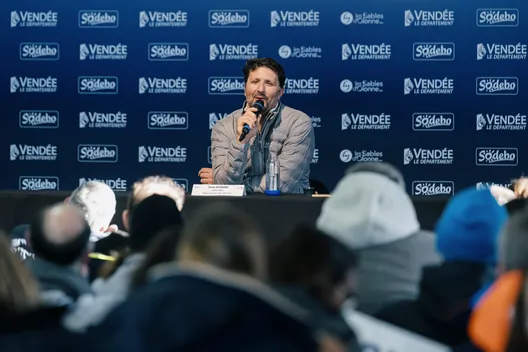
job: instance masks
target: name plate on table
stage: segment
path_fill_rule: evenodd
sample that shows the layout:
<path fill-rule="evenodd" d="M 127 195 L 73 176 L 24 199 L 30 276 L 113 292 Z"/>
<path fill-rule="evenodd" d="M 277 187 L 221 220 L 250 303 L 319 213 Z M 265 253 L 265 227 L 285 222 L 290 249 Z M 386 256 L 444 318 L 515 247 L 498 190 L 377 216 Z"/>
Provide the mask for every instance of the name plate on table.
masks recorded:
<path fill-rule="evenodd" d="M 191 195 L 194 196 L 246 196 L 245 185 L 221 185 L 199 184 L 194 184 L 193 186 Z"/>

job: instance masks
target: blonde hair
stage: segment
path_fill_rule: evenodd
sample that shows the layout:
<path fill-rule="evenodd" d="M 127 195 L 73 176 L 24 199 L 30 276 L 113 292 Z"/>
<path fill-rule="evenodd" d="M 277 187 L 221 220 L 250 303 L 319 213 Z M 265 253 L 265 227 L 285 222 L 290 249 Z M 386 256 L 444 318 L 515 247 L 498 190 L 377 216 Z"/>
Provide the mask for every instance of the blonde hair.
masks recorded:
<path fill-rule="evenodd" d="M 40 300 L 40 295 L 37 282 L 21 260 L 12 250 L 6 235 L 0 232 L 0 309 L 3 311 L 21 311 L 28 310 L 38 305 Z"/>
<path fill-rule="evenodd" d="M 133 184 L 131 193 L 128 200 L 127 209 L 130 210 L 137 204 L 146 198 L 154 194 L 164 195 L 173 199 L 180 210 L 182 210 L 185 199 L 185 193 L 184 189 L 176 184 L 173 179 L 165 176 L 158 175 L 154 176 L 149 176 Z"/>

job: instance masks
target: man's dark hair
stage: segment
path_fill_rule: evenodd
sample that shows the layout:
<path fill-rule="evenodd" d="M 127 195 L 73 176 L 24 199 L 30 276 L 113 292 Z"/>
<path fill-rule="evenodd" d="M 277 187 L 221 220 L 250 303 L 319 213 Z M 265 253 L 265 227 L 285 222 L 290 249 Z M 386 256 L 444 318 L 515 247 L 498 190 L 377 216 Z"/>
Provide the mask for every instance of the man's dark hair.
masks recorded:
<path fill-rule="evenodd" d="M 285 71 L 283 67 L 278 62 L 271 58 L 255 58 L 247 61 L 243 69 L 244 78 L 244 82 L 247 83 L 248 78 L 251 72 L 261 67 L 266 67 L 270 69 L 276 73 L 278 77 L 280 87 L 283 88 L 285 84 L 286 78 Z"/>
<path fill-rule="evenodd" d="M 48 235 L 45 231 L 45 227 L 46 215 L 49 209 L 45 209 L 36 215 L 30 226 L 30 243 L 36 257 L 39 257 L 50 262 L 60 265 L 70 265 L 75 263 L 83 254 L 87 249 L 88 244 L 91 232 L 87 222 L 83 219 L 85 225 L 79 233 L 74 236 L 73 235 L 71 240 L 60 243 L 55 243 L 47 239 Z"/>
<path fill-rule="evenodd" d="M 183 226 L 184 221 L 175 201 L 171 198 L 163 195 L 154 194 L 146 198 L 132 208 L 130 216 L 129 231 L 129 247 L 131 251 L 141 252 L 147 249 L 147 248 L 158 233 L 168 227 L 179 226 Z"/>
<path fill-rule="evenodd" d="M 272 253 L 271 270 L 271 280 L 276 284 L 294 285 L 305 289 L 315 298 L 326 305 L 328 309 L 332 309 L 328 299 L 336 285 L 345 281 L 348 270 L 357 268 L 357 258 L 355 254 L 339 242 L 311 225 L 298 224 Z"/>

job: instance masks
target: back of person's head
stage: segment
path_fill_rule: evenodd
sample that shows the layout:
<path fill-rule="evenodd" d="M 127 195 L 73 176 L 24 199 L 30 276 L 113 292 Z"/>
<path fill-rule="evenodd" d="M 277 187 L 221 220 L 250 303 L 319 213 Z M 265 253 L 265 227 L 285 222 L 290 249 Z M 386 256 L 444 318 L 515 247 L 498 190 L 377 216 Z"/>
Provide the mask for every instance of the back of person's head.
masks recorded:
<path fill-rule="evenodd" d="M 435 228 L 437 248 L 446 261 L 466 261 L 493 265 L 496 264 L 496 255 L 499 235 L 508 217 L 506 209 L 497 203 L 489 189 L 476 189 L 472 187 L 461 191 L 451 198 L 444 210 Z"/>
<path fill-rule="evenodd" d="M 116 206 L 116 199 L 114 191 L 107 185 L 103 182 L 97 181 L 89 181 L 82 184 L 74 190 L 67 200 L 68 203 L 80 207 L 84 213 L 85 218 L 93 232 L 104 232 L 109 226 L 115 214 Z"/>
<path fill-rule="evenodd" d="M 15 312 L 30 309 L 38 305 L 39 301 L 39 291 L 37 282 L 32 276 L 29 271 L 17 255 L 12 252 L 7 237 L 4 233 L 0 233 L 0 316 L 6 312 Z"/>
<path fill-rule="evenodd" d="M 346 174 L 358 172 L 368 172 L 377 173 L 386 177 L 397 183 L 399 185 L 405 190 L 406 187 L 404 178 L 402 174 L 396 167 L 389 163 L 385 162 L 359 162 L 350 167 L 346 170 Z"/>
<path fill-rule="evenodd" d="M 173 199 L 165 195 L 153 194 L 143 200 L 133 208 L 130 215 L 129 234 L 129 247 L 132 252 L 142 252 L 147 248 L 159 232 L 169 227 L 179 226 L 183 226 L 183 219 L 176 203 Z"/>
<path fill-rule="evenodd" d="M 163 195 L 172 198 L 176 203 L 180 211 L 182 210 L 185 199 L 185 192 L 182 187 L 176 184 L 172 178 L 164 176 L 157 175 L 155 176 L 149 176 L 142 179 L 134 184 L 127 203 L 127 208 L 130 212 L 133 207 L 146 198 L 154 194 Z"/>
<path fill-rule="evenodd" d="M 516 270 L 528 270 L 528 208 L 525 208 L 513 214 L 508 220 L 504 228 L 500 237 L 498 250 L 501 269 L 505 271 Z"/>
<path fill-rule="evenodd" d="M 134 184 L 127 202 L 127 208 L 122 215 L 123 226 L 129 231 L 130 213 L 137 204 L 148 197 L 155 194 L 162 195 L 172 198 L 181 212 L 185 201 L 185 192 L 183 188 L 176 184 L 172 178 L 157 175 L 155 176 L 150 176 L 142 179 Z"/>
<path fill-rule="evenodd" d="M 357 171 L 346 175 L 341 179 L 330 197 L 323 204 L 320 216 L 317 220 L 317 228 L 335 238 L 353 250 L 389 243 L 406 238 L 418 232 L 420 227 L 412 200 L 402 187 L 391 179 L 377 172 L 365 171 Z"/>
<path fill-rule="evenodd" d="M 148 273 L 149 269 L 159 264 L 171 262 L 175 260 L 177 247 L 181 236 L 182 226 L 174 226 L 166 228 L 157 234 L 145 251 L 145 257 L 136 271 L 131 282 L 131 287 L 134 289 L 138 288 L 144 285 L 148 282 Z"/>
<path fill-rule="evenodd" d="M 200 263 L 243 274 L 250 275 L 259 279 L 265 279 L 267 275 L 267 253 L 264 239 L 251 218 L 241 210 L 228 204 L 219 203 L 203 207 L 194 218 L 187 222 L 177 251 L 177 260 L 183 262 Z"/>
<path fill-rule="evenodd" d="M 37 213 L 30 226 L 30 244 L 35 254 L 35 256 L 59 265 L 71 265 L 75 263 L 85 254 L 87 249 L 91 231 L 85 219 L 82 211 L 76 206 L 68 204 L 59 204 L 48 207 Z"/>
<path fill-rule="evenodd" d="M 342 244 L 312 226 L 304 225 L 298 225 L 293 230 L 278 246 L 272 253 L 270 267 L 270 278 L 274 283 L 292 285 L 303 288 L 328 307 L 337 308 L 353 289 L 348 281 L 351 271 L 357 266 L 357 260 L 355 254 L 349 250 Z M 346 292 L 339 299 L 335 300 L 339 287 L 346 287 Z"/>
<path fill-rule="evenodd" d="M 510 216 L 514 214 L 519 211 L 524 210 L 528 204 L 528 199 L 526 198 L 515 198 L 504 205 L 507 211 Z"/>

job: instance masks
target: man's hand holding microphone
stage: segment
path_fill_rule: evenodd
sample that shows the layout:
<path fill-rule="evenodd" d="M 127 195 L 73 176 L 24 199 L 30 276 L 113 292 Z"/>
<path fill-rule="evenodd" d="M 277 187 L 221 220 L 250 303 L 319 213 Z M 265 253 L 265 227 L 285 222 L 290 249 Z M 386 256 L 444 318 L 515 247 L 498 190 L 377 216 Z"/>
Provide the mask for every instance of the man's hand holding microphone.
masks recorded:
<path fill-rule="evenodd" d="M 245 140 L 249 132 L 253 129 L 257 127 L 258 117 L 264 109 L 264 102 L 261 100 L 257 100 L 252 107 L 247 109 L 242 116 L 238 119 L 237 128 L 237 142 L 246 144 L 250 139 Z M 205 184 L 214 184 L 214 179 L 213 172 L 212 168 L 201 168 L 198 174 L 200 178 L 200 183 Z"/>
<path fill-rule="evenodd" d="M 251 108 L 247 108 L 242 116 L 238 119 L 237 128 L 237 142 L 247 143 L 246 137 L 251 130 L 257 127 L 258 117 L 264 109 L 264 102 L 261 100 L 257 100 Z"/>

